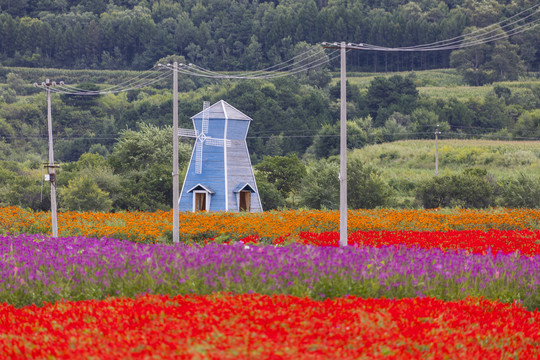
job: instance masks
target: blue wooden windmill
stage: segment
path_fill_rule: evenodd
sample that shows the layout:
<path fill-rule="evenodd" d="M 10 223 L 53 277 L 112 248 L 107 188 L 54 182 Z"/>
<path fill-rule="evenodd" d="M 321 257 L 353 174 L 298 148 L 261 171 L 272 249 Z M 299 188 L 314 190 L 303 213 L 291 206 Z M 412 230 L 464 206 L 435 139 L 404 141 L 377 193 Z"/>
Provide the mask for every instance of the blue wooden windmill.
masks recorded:
<path fill-rule="evenodd" d="M 262 212 L 262 207 L 247 147 L 246 138 L 248 129 L 252 119 L 226 102 L 222 100 L 210 106 L 205 101 L 203 111 L 191 117 L 195 129 L 179 129 L 179 136 L 195 138 L 195 144 L 180 196 L 179 203 L 179 211 L 233 211 Z"/>

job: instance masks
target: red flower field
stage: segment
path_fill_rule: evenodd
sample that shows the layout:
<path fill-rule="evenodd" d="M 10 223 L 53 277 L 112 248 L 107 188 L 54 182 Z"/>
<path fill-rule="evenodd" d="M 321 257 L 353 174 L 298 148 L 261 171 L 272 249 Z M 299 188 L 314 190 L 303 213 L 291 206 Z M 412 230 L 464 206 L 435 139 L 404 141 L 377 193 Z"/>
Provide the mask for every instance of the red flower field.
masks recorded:
<path fill-rule="evenodd" d="M 135 299 L 118 298 L 99 301 L 62 302 L 41 307 L 33 306 L 18 309 L 6 304 L 0 305 L 0 359 L 131 359 L 135 358 L 154 359 L 255 359 L 375 359 L 379 358 L 480 359 L 534 359 L 540 357 L 540 313 L 527 311 L 518 305 L 511 305 L 474 298 L 453 302 L 446 302 L 430 298 L 420 298 L 396 300 L 348 297 L 318 302 L 311 299 L 280 295 L 275 296 L 214 294 L 210 296 L 173 297 L 146 295 Z"/>
<path fill-rule="evenodd" d="M 495 254 L 499 252 L 506 253 L 519 252 L 524 255 L 529 256 L 540 255 L 540 230 L 496 230 L 492 229 L 487 231 L 473 230 L 453 231 L 455 230 L 443 231 L 358 231 L 348 234 L 348 245 L 371 246 L 397 245 L 414 246 L 428 249 L 437 248 L 444 250 L 467 250 L 473 253 L 486 253 L 490 251 Z M 339 232 L 312 233 L 308 232 L 301 232 L 298 237 L 298 242 L 306 245 L 339 246 Z"/>

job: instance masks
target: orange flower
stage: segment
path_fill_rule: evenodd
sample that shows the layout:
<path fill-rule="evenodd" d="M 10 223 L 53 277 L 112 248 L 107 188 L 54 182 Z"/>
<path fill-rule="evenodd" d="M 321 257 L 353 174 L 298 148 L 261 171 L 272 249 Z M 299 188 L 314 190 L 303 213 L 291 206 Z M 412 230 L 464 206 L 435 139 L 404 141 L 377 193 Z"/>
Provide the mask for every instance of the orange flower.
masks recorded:
<path fill-rule="evenodd" d="M 505 230 L 540 229 L 540 209 L 505 209 L 500 208 L 487 210 L 470 210 L 466 209 L 448 210 L 396 210 L 388 209 L 366 210 L 348 210 L 348 231 L 397 231 L 401 230 L 420 231 L 479 230 L 486 231 L 492 229 Z M 179 216 L 179 230 L 181 239 L 186 240 L 212 238 L 222 235 L 234 239 L 255 235 L 263 239 L 287 238 L 303 232 L 321 233 L 327 231 L 339 231 L 339 211 L 303 210 L 287 210 L 258 213 L 196 212 L 181 212 Z M 172 235 L 172 209 L 171 211 L 102 213 L 78 212 L 64 212 L 58 214 L 59 236 L 71 236 L 112 237 L 137 241 L 154 242 Z M 46 212 L 29 212 L 16 207 L 0 207 L 0 228 L 9 233 L 51 233 L 50 214 Z"/>

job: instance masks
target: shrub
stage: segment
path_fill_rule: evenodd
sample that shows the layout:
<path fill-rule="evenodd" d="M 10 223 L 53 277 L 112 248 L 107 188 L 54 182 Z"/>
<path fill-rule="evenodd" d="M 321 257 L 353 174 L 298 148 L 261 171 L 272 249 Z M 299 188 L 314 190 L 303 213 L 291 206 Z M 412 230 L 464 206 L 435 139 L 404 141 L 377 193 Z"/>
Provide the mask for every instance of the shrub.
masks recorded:
<path fill-rule="evenodd" d="M 520 173 L 517 178 L 509 179 L 504 181 L 499 184 L 499 189 L 501 194 L 498 203 L 501 206 L 512 208 L 540 208 L 540 179 L 536 178 Z"/>
<path fill-rule="evenodd" d="M 435 177 L 421 184 L 418 189 L 416 195 L 417 199 L 420 200 L 424 208 L 451 207 L 476 208 L 485 208 L 494 204 L 494 186 L 489 182 L 487 171 L 474 168 L 465 170 L 462 174 L 456 175 L 450 175 Z"/>
<path fill-rule="evenodd" d="M 339 171 L 339 165 L 333 162 L 326 160 L 319 160 L 307 167 L 307 174 L 302 180 L 298 196 L 300 205 L 313 209 L 339 209 L 339 181 L 338 177 Z"/>
<path fill-rule="evenodd" d="M 69 181 L 68 186 L 61 191 L 60 195 L 62 206 L 70 210 L 79 211 L 110 211 L 112 208 L 112 201 L 109 196 L 109 193 L 100 189 L 94 180 L 87 177 L 80 177 Z"/>
<path fill-rule="evenodd" d="M 364 164 L 359 158 L 353 158 L 348 161 L 347 173 L 348 207 L 354 209 L 371 209 L 387 205 L 391 196 L 391 189 L 387 183 L 383 180 L 379 171 L 372 167 Z"/>
<path fill-rule="evenodd" d="M 256 176 L 257 186 L 262 206 L 265 211 L 281 208 L 285 206 L 285 200 L 281 193 L 274 184 L 270 183 L 264 176 L 257 173 Z"/>

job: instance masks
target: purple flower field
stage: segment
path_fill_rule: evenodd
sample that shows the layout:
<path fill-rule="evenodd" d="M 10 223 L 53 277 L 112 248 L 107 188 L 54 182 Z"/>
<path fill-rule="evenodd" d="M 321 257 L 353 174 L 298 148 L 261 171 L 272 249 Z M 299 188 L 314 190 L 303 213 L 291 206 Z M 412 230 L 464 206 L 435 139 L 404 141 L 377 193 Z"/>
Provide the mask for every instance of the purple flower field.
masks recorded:
<path fill-rule="evenodd" d="M 317 299 L 350 295 L 375 298 L 381 297 L 398 298 L 421 296 L 433 296 L 446 300 L 477 296 L 509 302 L 519 301 L 529 308 L 537 308 L 540 301 L 538 290 L 540 282 L 540 256 L 526 257 L 516 253 L 491 255 L 471 254 L 464 251 L 448 251 L 390 246 L 382 247 L 353 247 L 341 248 L 298 245 L 278 246 L 256 246 L 239 243 L 228 245 L 209 244 L 203 247 L 186 245 L 140 244 L 121 240 L 78 237 L 51 239 L 42 235 L 20 235 L 16 236 L 0 236 L 0 301 L 20 306 L 46 301 L 96 299 L 112 296 L 133 296 L 144 293 L 165 294 L 206 294 L 218 291 L 237 293 L 286 294 L 312 297 Z"/>

